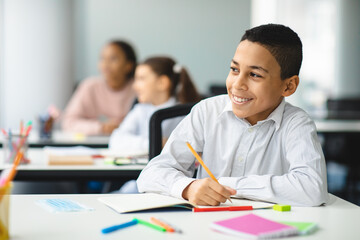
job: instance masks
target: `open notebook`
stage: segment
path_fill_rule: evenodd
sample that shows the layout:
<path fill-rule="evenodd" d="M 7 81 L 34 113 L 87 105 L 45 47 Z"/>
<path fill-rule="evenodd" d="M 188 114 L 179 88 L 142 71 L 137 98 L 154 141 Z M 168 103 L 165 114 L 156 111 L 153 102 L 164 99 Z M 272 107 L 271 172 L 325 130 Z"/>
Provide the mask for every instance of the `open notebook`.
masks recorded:
<path fill-rule="evenodd" d="M 209 206 L 198 206 L 189 202 L 185 200 L 163 195 L 158 194 L 154 193 L 146 193 L 142 194 L 128 194 L 114 195 L 103 197 L 98 198 L 99 201 L 105 204 L 116 211 L 120 213 L 125 213 L 141 211 L 153 209 L 157 209 L 171 207 L 185 207 L 190 209 L 194 207 L 203 207 L 205 208 Z M 251 206 L 255 209 L 270 208 L 275 204 L 248 200 L 242 199 L 232 199 L 233 204 L 228 201 L 225 203 L 220 205 L 219 207 L 230 206 Z"/>

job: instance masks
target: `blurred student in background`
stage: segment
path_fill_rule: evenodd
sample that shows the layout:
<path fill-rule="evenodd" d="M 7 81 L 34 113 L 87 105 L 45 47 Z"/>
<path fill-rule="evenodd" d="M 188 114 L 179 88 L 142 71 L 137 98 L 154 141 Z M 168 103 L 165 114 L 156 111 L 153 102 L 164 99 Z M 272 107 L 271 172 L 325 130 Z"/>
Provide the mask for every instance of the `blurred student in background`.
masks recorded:
<path fill-rule="evenodd" d="M 135 80 L 133 86 L 137 96 L 139 103 L 135 105 L 120 125 L 118 129 L 114 130 L 110 138 L 109 147 L 110 149 L 122 152 L 143 153 L 148 152 L 149 146 L 149 122 L 151 117 L 154 112 L 160 109 L 170 107 L 180 103 L 198 102 L 201 98 L 186 69 L 175 63 L 173 59 L 166 57 L 152 57 L 137 66 L 135 73 Z M 163 142 L 165 142 L 170 135 L 172 131 L 183 118 L 182 116 L 177 118 L 165 120 L 162 124 Z M 125 183 L 117 192 L 122 193 L 138 193 L 135 179 Z"/>
<path fill-rule="evenodd" d="M 134 74 L 137 62 L 135 53 L 132 47 L 127 43 L 123 41 L 112 41 L 105 46 L 102 50 L 98 65 L 101 76 L 88 78 L 80 84 L 66 107 L 62 121 L 62 129 L 69 132 L 82 133 L 88 135 L 109 135 L 122 121 L 131 108 L 135 98 L 135 94 L 132 88 Z"/>
<path fill-rule="evenodd" d="M 154 112 L 160 109 L 170 107 L 180 103 L 198 102 L 201 98 L 186 69 L 175 63 L 173 59 L 166 57 L 152 57 L 139 64 L 135 72 L 135 79 L 133 87 L 136 93 L 139 103 L 135 105 L 118 128 L 111 135 L 109 144 L 109 148 L 122 151 L 134 151 L 147 152 L 149 148 L 149 122 L 151 117 Z M 163 138 L 166 139 L 182 118 L 178 118 L 165 120 L 162 125 Z"/>

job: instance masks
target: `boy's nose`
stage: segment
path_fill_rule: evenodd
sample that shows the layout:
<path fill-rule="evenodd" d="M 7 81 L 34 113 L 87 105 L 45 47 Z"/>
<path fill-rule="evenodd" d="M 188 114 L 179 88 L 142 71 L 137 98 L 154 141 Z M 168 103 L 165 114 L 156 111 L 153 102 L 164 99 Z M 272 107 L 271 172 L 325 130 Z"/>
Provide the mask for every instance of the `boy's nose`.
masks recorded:
<path fill-rule="evenodd" d="M 246 77 L 244 76 L 242 75 L 244 74 L 239 74 L 236 78 L 233 83 L 233 87 L 237 89 L 246 90 L 248 90 L 247 81 Z"/>

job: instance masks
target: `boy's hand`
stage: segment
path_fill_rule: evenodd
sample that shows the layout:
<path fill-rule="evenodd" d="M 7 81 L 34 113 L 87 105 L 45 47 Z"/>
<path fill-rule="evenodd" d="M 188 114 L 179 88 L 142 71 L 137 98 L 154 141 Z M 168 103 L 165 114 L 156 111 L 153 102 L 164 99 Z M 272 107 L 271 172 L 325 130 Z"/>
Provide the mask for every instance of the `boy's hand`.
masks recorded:
<path fill-rule="evenodd" d="M 205 205 L 216 206 L 220 204 L 225 202 L 232 195 L 236 195 L 236 190 L 226 186 L 220 184 L 210 178 L 203 179 L 199 179 L 194 181 L 187 186 L 184 190 L 182 194 L 183 198 L 188 200 L 192 203 L 199 205 Z"/>

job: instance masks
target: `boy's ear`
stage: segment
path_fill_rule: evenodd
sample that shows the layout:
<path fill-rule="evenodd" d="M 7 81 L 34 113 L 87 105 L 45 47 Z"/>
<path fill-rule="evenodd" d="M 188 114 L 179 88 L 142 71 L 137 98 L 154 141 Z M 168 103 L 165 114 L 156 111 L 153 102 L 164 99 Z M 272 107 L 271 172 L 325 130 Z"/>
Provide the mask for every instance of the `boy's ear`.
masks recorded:
<path fill-rule="evenodd" d="M 285 97 L 291 96 L 296 90 L 299 84 L 299 77 L 296 75 L 293 76 L 284 80 L 285 82 L 285 88 L 282 95 Z"/>

